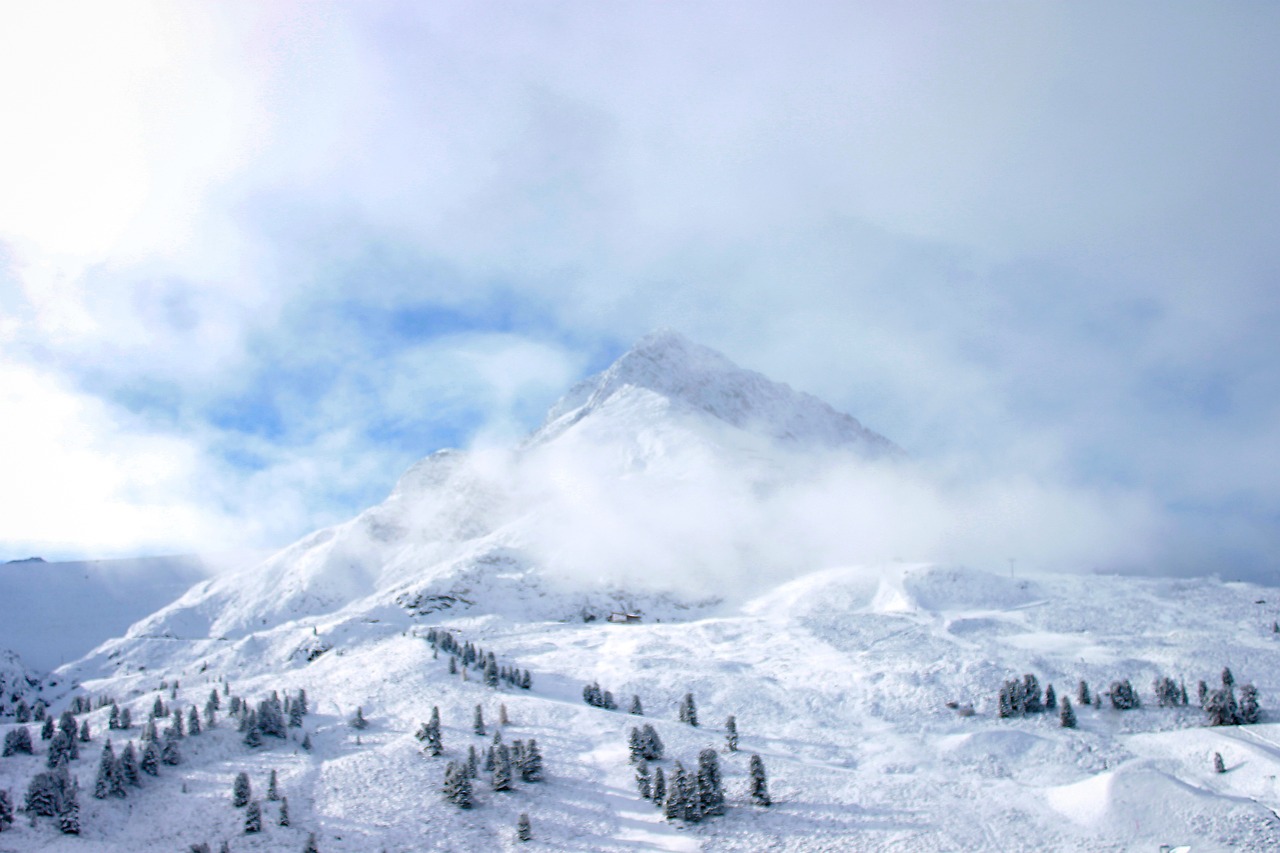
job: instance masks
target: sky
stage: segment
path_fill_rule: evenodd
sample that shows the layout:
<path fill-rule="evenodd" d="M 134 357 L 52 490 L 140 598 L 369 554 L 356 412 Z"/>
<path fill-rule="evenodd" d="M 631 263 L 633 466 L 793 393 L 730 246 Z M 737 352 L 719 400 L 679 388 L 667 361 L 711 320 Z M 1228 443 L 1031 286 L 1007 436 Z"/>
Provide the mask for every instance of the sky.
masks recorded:
<path fill-rule="evenodd" d="M 1280 240 L 1280 53 L 1280 7 L 1269 3 L 546 3 L 10 3 L 0 14 L 0 468 L 0 559 L 101 557 L 279 546 L 381 500 L 407 465 L 439 447 L 510 443 L 534 427 L 557 396 L 656 327 L 674 327 L 745 366 L 819 396 L 956 479 L 1032 483 L 1096 497 L 1095 507 L 1141 505 L 1161 522 L 1154 568 L 1274 579 L 1280 553 Z"/>

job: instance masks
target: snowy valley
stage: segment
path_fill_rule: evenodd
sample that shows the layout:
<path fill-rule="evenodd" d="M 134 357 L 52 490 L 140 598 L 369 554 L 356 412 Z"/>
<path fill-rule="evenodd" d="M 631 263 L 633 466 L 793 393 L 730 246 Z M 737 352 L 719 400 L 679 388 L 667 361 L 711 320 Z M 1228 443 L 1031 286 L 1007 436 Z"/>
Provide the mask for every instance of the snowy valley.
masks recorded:
<path fill-rule="evenodd" d="M 1185 844 L 1199 851 L 1280 849 L 1280 728 L 1272 721 L 1280 678 L 1280 590 L 1246 583 L 981 567 L 901 557 L 920 531 L 895 518 L 894 503 L 922 492 L 905 452 L 848 416 L 670 333 L 657 333 L 566 395 L 518 448 L 436 452 L 408 470 L 384 503 L 267 558 L 206 579 L 51 674 L 27 672 L 16 658 L 0 657 L 0 732 L 29 731 L 32 749 L 0 758 L 0 786 L 17 810 L 64 743 L 23 714 L 39 701 L 54 719 L 73 708 L 78 756 L 59 769 L 77 786 L 77 834 L 64 834 L 66 807 L 0 825 L 0 851 L 260 850 L 389 851 L 494 849 L 740 851 L 1152 850 Z M 631 730 L 648 724 L 664 744 L 646 772 L 697 771 L 700 753 L 712 748 L 723 781 L 724 813 L 690 821 L 643 797 L 628 747 Z M 443 796 L 448 768 L 498 744 L 524 755 L 536 740 L 542 770 L 495 791 L 495 771 L 477 768 L 468 809 Z M 1228 667 L 1238 696 L 1254 684 L 1262 707 L 1259 724 L 1208 726 L 1197 685 L 1217 690 Z M 169 744 L 171 763 L 100 789 L 103 747 L 145 755 L 143 736 L 156 709 L 154 744 Z M 1001 714 L 1001 686 L 1029 675 L 1074 705 L 1075 728 L 1062 726 L 1059 708 Z M 1152 688 L 1164 676 L 1187 688 L 1191 701 L 1161 705 Z M 1118 709 L 1109 692 L 1127 680 L 1138 691 L 1139 708 Z M 769 805 L 752 795 L 752 755 L 766 771 Z M 588 684 L 610 692 L 613 702 L 584 702 Z M 438 750 L 421 732 L 438 708 Z M 251 784 L 244 806 L 232 801 L 239 773 Z M 695 703 L 698 725 L 679 719 L 686 695 Z M 109 718 L 127 708 L 131 727 L 110 729 Z M 272 773 L 288 807 L 266 796 Z M 250 809 L 260 809 L 260 830 L 245 832 Z M 517 837 L 521 815 L 528 815 L 528 843 Z M 1081 681 L 1100 704 L 1081 704 Z"/>

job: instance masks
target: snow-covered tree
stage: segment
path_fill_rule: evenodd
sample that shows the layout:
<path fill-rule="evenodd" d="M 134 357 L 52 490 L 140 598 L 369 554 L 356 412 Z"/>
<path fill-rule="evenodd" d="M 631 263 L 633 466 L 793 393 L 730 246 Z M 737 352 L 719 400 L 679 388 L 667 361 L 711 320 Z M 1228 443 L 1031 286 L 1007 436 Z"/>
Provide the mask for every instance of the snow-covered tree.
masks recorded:
<path fill-rule="evenodd" d="M 368 724 L 364 717 L 362 707 L 358 706 L 355 714 L 351 719 L 349 723 L 352 728 L 359 730 L 367 728 Z"/>
<path fill-rule="evenodd" d="M 518 842 L 529 842 L 533 839 L 530 820 L 527 813 L 520 813 L 517 823 L 516 835 Z"/>
<path fill-rule="evenodd" d="M 1141 704 L 1137 693 L 1127 679 L 1113 682 L 1111 686 L 1110 697 L 1113 707 L 1119 710 L 1125 710 L 1137 708 Z"/>
<path fill-rule="evenodd" d="M 202 731 L 199 715 L 196 706 L 191 705 L 187 717 L 187 729 L 189 734 L 193 736 L 201 735 Z"/>
<path fill-rule="evenodd" d="M 250 802 L 251 796 L 251 786 L 248 774 L 242 771 L 236 775 L 233 785 L 233 806 L 238 808 L 246 806 Z"/>
<path fill-rule="evenodd" d="M 688 785 L 683 767 L 678 760 L 672 770 L 670 782 L 667 786 L 667 795 L 664 807 L 664 817 L 669 820 L 683 819 L 688 811 Z"/>
<path fill-rule="evenodd" d="M 14 807 L 8 791 L 0 788 L 0 832 L 14 823 Z"/>
<path fill-rule="evenodd" d="M 43 724 L 41 728 L 41 739 L 47 741 L 52 739 L 55 731 L 55 724 L 53 718 L 50 716 L 46 716 L 43 721 Z"/>
<path fill-rule="evenodd" d="M 91 742 L 92 738 L 88 720 L 86 718 L 80 726 L 78 735 L 80 742 L 85 743 Z"/>
<path fill-rule="evenodd" d="M 309 732 L 305 733 L 302 741 L 301 746 L 304 751 L 310 752 L 313 747 L 310 736 Z"/>
<path fill-rule="evenodd" d="M 1246 683 L 1241 686 L 1241 692 L 1238 710 L 1238 716 L 1240 724 L 1257 724 L 1260 720 L 1260 709 L 1257 688 L 1251 683 Z"/>
<path fill-rule="evenodd" d="M 752 754 L 749 765 L 750 781 L 750 794 L 752 801 L 758 805 L 767 806 L 771 805 L 771 799 L 769 794 L 767 778 L 763 762 L 758 754 Z"/>
<path fill-rule="evenodd" d="M 1043 711 L 1044 707 L 1038 680 L 1034 674 L 1028 673 L 1023 677 L 1024 693 L 1024 713 L 1039 713 Z"/>
<path fill-rule="evenodd" d="M 1077 691 L 1077 701 L 1083 706 L 1089 706 L 1092 702 L 1089 687 L 1085 680 L 1080 680 Z"/>
<path fill-rule="evenodd" d="M 6 732 L 3 750 L 0 753 L 4 757 L 19 754 L 33 755 L 33 745 L 29 729 L 25 726 L 18 726 Z"/>
<path fill-rule="evenodd" d="M 15 707 L 14 716 L 15 714 L 15 722 L 24 724 L 30 722 L 31 718 L 31 710 L 24 698 L 19 698 Z"/>
<path fill-rule="evenodd" d="M 738 734 L 736 722 L 736 716 L 730 715 L 727 719 L 725 724 L 726 736 L 726 747 L 729 752 L 734 752 L 738 751 Z"/>
<path fill-rule="evenodd" d="M 290 825 L 290 821 L 288 807 L 288 801 L 286 796 L 280 799 L 280 810 L 278 822 L 278 826 L 287 827 Z"/>
<path fill-rule="evenodd" d="M 167 765 L 174 766 L 182 763 L 182 759 L 177 740 L 173 738 L 166 738 L 163 745 L 160 758 L 162 763 Z"/>
<path fill-rule="evenodd" d="M 1056 693 L 1052 684 L 1049 684 L 1045 689 L 1044 707 L 1046 711 L 1057 710 L 1058 704 Z"/>
<path fill-rule="evenodd" d="M 125 784 L 140 787 L 139 768 L 135 750 L 132 741 L 128 741 L 118 760 L 120 777 Z"/>
<path fill-rule="evenodd" d="M 1236 725 L 1239 721 L 1238 710 L 1232 689 L 1213 690 L 1204 706 L 1209 726 L 1223 726 Z"/>
<path fill-rule="evenodd" d="M 718 758 L 715 750 L 707 748 L 700 751 L 698 758 L 698 767 L 696 779 L 696 795 L 700 817 L 717 816 L 723 814 L 725 801 Z"/>
<path fill-rule="evenodd" d="M 509 750 L 505 744 L 500 744 L 495 748 L 496 752 L 492 778 L 492 786 L 494 791 L 507 791 L 511 789 L 512 783 L 512 765 Z"/>
<path fill-rule="evenodd" d="M 686 693 L 681 702 L 679 707 L 678 716 L 679 721 L 695 727 L 698 727 L 698 721 L 696 707 L 692 693 Z"/>
<path fill-rule="evenodd" d="M 1226 769 L 1224 760 L 1220 753 L 1215 752 L 1213 756 L 1213 765 L 1215 773 L 1225 773 Z"/>
<path fill-rule="evenodd" d="M 120 710 L 117 704 L 112 703 L 108 716 L 108 730 L 115 730 L 119 728 L 119 718 Z"/>
<path fill-rule="evenodd" d="M 244 830 L 245 834 L 252 834 L 260 832 L 262 828 L 262 818 L 261 805 L 257 799 L 250 801 L 247 806 L 245 817 Z"/>
<path fill-rule="evenodd" d="M 143 754 L 139 762 L 139 766 L 142 772 L 152 776 L 157 776 L 160 762 L 160 751 L 154 740 L 151 740 L 143 750 Z"/>
<path fill-rule="evenodd" d="M 119 729 L 124 730 L 130 729 L 132 724 L 130 708 L 127 706 L 121 709 L 119 721 Z"/>
<path fill-rule="evenodd" d="M 1181 704 L 1181 694 L 1178 684 L 1171 677 L 1161 676 L 1154 681 L 1153 690 L 1156 696 L 1157 706 L 1162 707 L 1175 707 Z"/>
<path fill-rule="evenodd" d="M 1076 728 L 1077 722 L 1076 716 L 1071 706 L 1069 698 L 1064 697 L 1061 704 L 1061 709 L 1059 714 L 1061 727 L 1066 728 Z"/>
<path fill-rule="evenodd" d="M 306 844 L 303 849 L 302 853 L 319 853 L 318 842 L 315 833 L 309 833 Z"/>
<path fill-rule="evenodd" d="M 629 708 L 629 713 L 633 715 L 643 716 L 643 709 L 641 700 L 638 694 L 633 694 Z"/>
<path fill-rule="evenodd" d="M 280 798 L 278 787 L 278 777 L 276 769 L 272 769 L 270 772 L 267 792 L 266 796 L 268 801 L 278 801 Z"/>
<path fill-rule="evenodd" d="M 464 764 L 450 762 L 446 767 L 443 791 L 446 799 L 453 804 L 462 809 L 469 809 L 473 806 L 472 796 L 471 775 Z"/>
<path fill-rule="evenodd" d="M 654 770 L 652 799 L 659 808 L 663 808 L 666 800 L 666 783 L 664 771 L 662 767 L 658 767 Z"/>
<path fill-rule="evenodd" d="M 518 769 L 523 782 L 534 783 L 542 781 L 543 767 L 543 758 L 537 743 L 536 739 L 531 739 L 524 747 L 521 753 Z"/>
<path fill-rule="evenodd" d="M 68 788 L 58 816 L 58 823 L 60 832 L 67 835 L 77 835 L 81 834 L 80 811 L 77 788 L 73 785 Z"/>
<path fill-rule="evenodd" d="M 650 799 L 652 796 L 652 776 L 650 772 L 648 762 L 641 759 L 637 764 L 635 776 L 639 794 L 643 799 Z"/>
<path fill-rule="evenodd" d="M 478 703 L 475 707 L 473 719 L 473 730 L 476 735 L 482 736 L 486 734 L 486 729 L 483 716 L 482 706 Z"/>
<path fill-rule="evenodd" d="M 1229 689 L 1233 687 L 1235 682 L 1234 677 L 1229 667 L 1224 667 L 1221 676 L 1221 680 L 1223 687 Z"/>
<path fill-rule="evenodd" d="M 125 793 L 123 780 L 119 778 L 119 769 L 112 745 L 109 738 L 103 748 L 100 758 L 94 784 L 93 796 L 98 799 L 104 799 L 109 796 L 118 794 L 122 797 Z"/>
<path fill-rule="evenodd" d="M 1205 709 L 1209 696 L 1207 683 L 1203 680 L 1199 680 L 1197 689 L 1198 705 L 1203 709 Z"/>

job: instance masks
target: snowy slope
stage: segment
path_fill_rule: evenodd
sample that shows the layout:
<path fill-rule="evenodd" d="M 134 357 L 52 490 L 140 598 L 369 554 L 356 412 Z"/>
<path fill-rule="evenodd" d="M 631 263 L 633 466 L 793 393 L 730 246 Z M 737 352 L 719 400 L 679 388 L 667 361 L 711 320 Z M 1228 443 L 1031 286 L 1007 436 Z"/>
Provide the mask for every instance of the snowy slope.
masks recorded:
<path fill-rule="evenodd" d="M 501 616 L 410 615 L 399 609 L 281 626 L 237 640 L 121 640 L 63 674 L 82 681 L 84 691 L 128 700 L 139 719 L 156 698 L 159 681 L 180 679 L 177 704 L 199 704 L 224 676 L 235 694 L 256 700 L 271 690 L 306 688 L 313 710 L 305 722 L 316 749 L 303 753 L 295 740 L 247 749 L 225 718 L 216 730 L 182 742 L 185 761 L 122 800 L 84 798 L 84 837 L 64 840 L 45 819 L 32 828 L 23 820 L 0 837 L 0 850 L 173 850 L 191 842 L 231 840 L 232 850 L 299 850 L 307 832 L 317 832 L 323 851 L 516 849 L 512 837 L 518 813 L 530 813 L 539 850 L 1156 850 L 1160 844 L 1191 844 L 1194 851 L 1277 849 L 1280 844 L 1280 724 L 1209 729 L 1194 708 L 1155 708 L 1149 684 L 1157 674 L 1214 681 L 1224 664 L 1260 687 L 1264 708 L 1276 708 L 1280 663 L 1270 625 L 1278 610 L 1275 590 L 1240 584 L 1063 575 L 1017 580 L 950 566 L 891 565 L 826 569 L 799 578 L 747 603 L 685 621 L 634 624 L 537 622 Z M 671 823 L 637 794 L 626 758 L 626 730 L 640 721 L 653 724 L 666 744 L 666 772 L 677 758 L 689 767 L 701 747 L 718 747 L 729 798 L 727 815 L 690 828 Z M 546 757 L 546 780 L 503 795 L 489 790 L 482 770 L 473 811 L 461 812 L 438 795 L 445 763 L 489 744 L 500 703 L 510 712 L 504 740 L 537 738 Z M 1051 714 L 1001 721 L 994 714 L 999 683 L 1030 671 L 1068 696 L 1082 677 L 1096 690 L 1126 677 L 1144 694 L 1141 709 L 1078 708 L 1079 729 L 1063 730 Z M 436 659 L 422 636 L 429 626 L 449 628 L 533 673 L 533 690 L 483 687 L 477 671 L 450 676 L 446 654 Z M 278 769 L 295 825 L 246 838 L 229 797 L 234 773 L 247 770 L 260 797 L 271 768 Z M 411 735 L 436 704 L 441 710 L 446 755 L 431 759 Z M 748 754 L 763 756 L 775 802 L 766 810 L 745 795 Z M 0 787 L 22 790 L 46 746 L 37 740 L 37 756 L 0 760 Z M 621 699 L 619 712 L 589 707 L 581 701 L 581 685 L 595 679 Z M 676 702 L 688 690 L 695 695 L 702 723 L 697 729 L 675 722 Z M 89 790 L 101 736 L 72 767 Z M 725 753 L 722 723 L 736 714 L 742 752 Z M 359 733 L 344 723 L 359 705 L 372 725 Z M 491 726 L 484 738 L 470 732 L 477 703 Z M 624 713 L 633 692 L 644 701 L 644 721 Z M 1212 772 L 1212 753 L 1222 753 L 1229 772 Z M 968 718 L 946 707 L 949 700 L 976 709 Z M 96 733 L 104 726 L 105 710 L 87 716 Z"/>
<path fill-rule="evenodd" d="M 307 690 L 312 710 L 303 723 L 315 749 L 303 751 L 300 734 L 247 748 L 223 705 L 216 728 L 181 742 L 184 760 L 121 799 L 91 797 L 108 711 L 85 714 L 96 737 L 70 767 L 81 784 L 83 836 L 64 838 L 48 819 L 22 820 L 0 834 L 0 850 L 173 851 L 203 841 L 237 850 L 299 850 L 311 831 L 324 851 L 513 849 L 517 815 L 531 815 L 535 841 L 525 849 L 754 851 L 1155 850 L 1162 844 L 1190 844 L 1195 851 L 1280 849 L 1280 724 L 1272 723 L 1280 696 L 1280 591 L 1217 581 L 1044 574 L 1020 579 L 932 563 L 854 562 L 812 541 L 859 529 L 842 491 L 817 488 L 833 468 L 880 489 L 903 454 L 853 420 L 668 332 L 651 337 L 553 407 L 543 427 L 513 451 L 441 451 L 412 466 L 385 501 L 342 525 L 317 532 L 260 563 L 211 578 L 57 673 L 44 694 L 58 711 L 76 695 L 115 698 L 141 721 L 157 699 L 198 707 L 226 680 L 233 694 L 255 703 L 272 691 Z M 627 756 L 627 730 L 641 721 L 653 724 L 666 744 L 665 772 L 717 746 L 728 795 L 726 815 L 692 827 L 669 821 L 637 794 Z M 546 779 L 499 794 L 479 774 L 475 810 L 461 811 L 440 797 L 445 763 L 488 746 L 502 704 L 510 714 L 505 740 L 536 738 L 546 756 Z M 1078 707 L 1079 728 L 1062 729 L 1053 714 L 999 720 L 995 700 L 1002 681 L 1027 673 L 1071 696 L 1082 678 L 1097 692 L 1127 678 L 1144 694 L 1140 710 Z M 1161 675 L 1215 684 L 1224 665 L 1258 688 L 1266 714 L 1261 725 L 1209 729 L 1194 707 L 1154 708 L 1151 683 Z M 485 687 L 474 668 L 454 675 L 423 637 L 444 628 L 533 674 L 532 690 Z M 280 828 L 271 802 L 265 832 L 248 837 L 230 797 L 233 776 L 246 770 L 259 797 L 272 768 L 278 771 L 294 825 Z M 48 744 L 36 738 L 36 755 L 0 759 L 0 788 L 20 793 L 45 761 Z M 646 719 L 583 704 L 582 687 L 596 680 L 627 708 L 633 693 L 643 701 Z M 749 753 L 763 756 L 775 804 L 757 807 L 746 794 Z M 430 758 L 412 735 L 436 705 L 441 713 L 446 754 Z M 694 694 L 703 724 L 696 728 L 675 721 L 677 701 Z M 736 714 L 743 751 L 726 753 L 722 725 Z M 613 610 L 644 614 L 640 624 L 611 624 L 603 618 Z M 477 704 L 491 727 L 484 737 L 471 732 Z M 346 724 L 358 706 L 371 723 L 361 732 Z M 1213 773 L 1213 753 L 1222 753 L 1228 772 Z M 112 737 L 137 741 L 138 727 Z"/>

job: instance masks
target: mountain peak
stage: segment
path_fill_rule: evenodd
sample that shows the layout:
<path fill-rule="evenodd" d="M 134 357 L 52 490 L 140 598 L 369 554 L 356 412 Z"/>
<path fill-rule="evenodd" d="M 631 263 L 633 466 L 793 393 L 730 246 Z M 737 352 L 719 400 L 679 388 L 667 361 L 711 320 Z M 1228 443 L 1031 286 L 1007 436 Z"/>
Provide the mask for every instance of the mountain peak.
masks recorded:
<path fill-rule="evenodd" d="M 604 371 L 580 382 L 550 409 L 543 426 L 530 439 L 530 443 L 552 439 L 597 411 L 608 402 L 638 390 L 663 397 L 679 408 L 710 416 L 738 428 L 764 434 L 777 441 L 826 448 L 854 448 L 869 456 L 897 456 L 903 452 L 887 439 L 863 427 L 854 417 L 837 411 L 819 399 L 737 365 L 721 353 L 697 343 L 671 329 L 659 329 L 642 338 Z"/>

